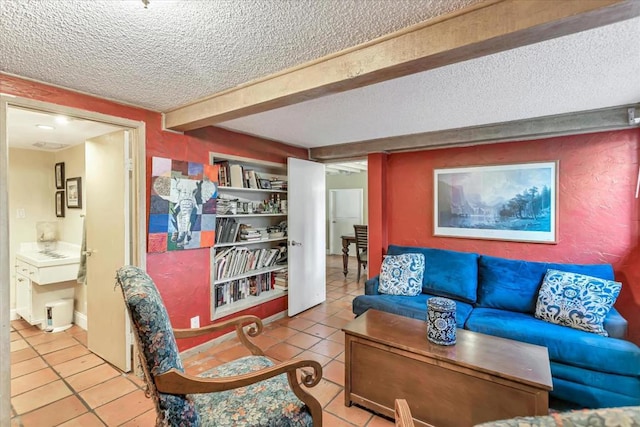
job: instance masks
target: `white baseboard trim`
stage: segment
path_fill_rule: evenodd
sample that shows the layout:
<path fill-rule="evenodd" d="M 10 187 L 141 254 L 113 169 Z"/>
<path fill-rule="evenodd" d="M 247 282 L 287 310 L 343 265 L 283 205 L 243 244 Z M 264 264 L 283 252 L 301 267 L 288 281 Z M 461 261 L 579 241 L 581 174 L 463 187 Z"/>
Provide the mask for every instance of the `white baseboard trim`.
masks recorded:
<path fill-rule="evenodd" d="M 74 324 L 78 325 L 80 327 L 85 330 L 87 330 L 88 326 L 87 325 L 87 316 L 83 314 L 76 311 L 74 311 Z"/>
<path fill-rule="evenodd" d="M 179 354 L 182 359 L 190 357 L 207 350 L 228 340 L 232 339 L 237 336 L 235 331 L 232 331 L 226 334 L 186 350 L 185 350 Z M 286 317 L 286 310 L 276 314 L 268 317 L 262 320 L 264 326 L 270 323 L 280 319 Z"/>
<path fill-rule="evenodd" d="M 10 312 L 10 320 L 16 320 L 20 317 L 17 314 L 17 313 L 16 309 L 11 309 Z"/>

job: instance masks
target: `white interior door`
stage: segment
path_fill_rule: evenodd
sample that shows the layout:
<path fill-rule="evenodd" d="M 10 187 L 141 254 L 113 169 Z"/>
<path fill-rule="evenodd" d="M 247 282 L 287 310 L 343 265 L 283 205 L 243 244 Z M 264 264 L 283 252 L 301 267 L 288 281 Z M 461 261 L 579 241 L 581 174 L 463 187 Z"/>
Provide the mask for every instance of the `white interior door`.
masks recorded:
<path fill-rule="evenodd" d="M 326 299 L 326 256 L 325 242 L 326 236 L 325 165 L 289 157 L 288 162 L 288 258 L 288 315 L 292 316 L 301 312 L 322 302 Z"/>
<path fill-rule="evenodd" d="M 128 169 L 125 165 L 129 156 L 129 131 L 119 131 L 87 141 L 85 154 L 86 162 L 86 245 L 88 254 L 87 259 L 87 301 L 88 349 L 125 372 L 131 371 L 131 344 L 129 332 L 130 326 L 121 291 L 114 287 L 116 270 L 123 265 L 131 263 L 131 253 L 129 245 L 131 241 L 130 229 L 130 181 Z"/>
<path fill-rule="evenodd" d="M 346 235 L 354 235 L 354 230 L 353 225 L 358 224 L 363 224 L 363 189 L 330 189 L 329 208 L 329 240 L 330 254 L 342 255 L 342 245 L 341 236 Z"/>

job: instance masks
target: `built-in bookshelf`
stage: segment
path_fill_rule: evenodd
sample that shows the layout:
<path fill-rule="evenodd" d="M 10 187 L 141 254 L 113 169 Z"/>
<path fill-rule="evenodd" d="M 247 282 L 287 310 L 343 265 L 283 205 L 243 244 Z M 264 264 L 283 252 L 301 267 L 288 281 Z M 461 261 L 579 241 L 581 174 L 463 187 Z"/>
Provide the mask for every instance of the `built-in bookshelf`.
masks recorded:
<path fill-rule="evenodd" d="M 219 179 L 216 221 L 216 240 L 212 249 L 211 264 L 211 316 L 213 320 L 259 305 L 288 293 L 280 287 L 275 289 L 275 272 L 287 269 L 286 256 L 287 184 L 286 165 L 212 153 L 210 162 L 219 166 Z"/>

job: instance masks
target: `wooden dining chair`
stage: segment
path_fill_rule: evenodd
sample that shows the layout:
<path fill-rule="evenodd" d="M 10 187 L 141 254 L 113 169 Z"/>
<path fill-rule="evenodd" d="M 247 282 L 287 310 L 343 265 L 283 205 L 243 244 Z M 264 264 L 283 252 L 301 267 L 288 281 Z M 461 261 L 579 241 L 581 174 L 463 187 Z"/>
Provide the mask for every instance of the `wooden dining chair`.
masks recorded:
<path fill-rule="evenodd" d="M 322 427 L 322 408 L 319 402 L 301 386 L 312 387 L 318 384 L 322 375 L 322 367 L 317 361 L 296 359 L 275 364 L 248 338 L 259 336 L 264 326 L 257 316 L 241 316 L 197 329 L 173 329 L 161 297 L 151 278 L 142 270 L 133 266 L 124 266 L 117 271 L 116 279 L 122 290 L 126 306 L 129 312 L 147 386 L 147 395 L 153 397 L 157 415 L 156 426 L 315 426 Z M 208 371 L 195 375 L 185 373 L 175 338 L 189 338 L 218 331 L 234 330 L 241 343 L 250 351 L 251 355 L 227 362 Z"/>
<path fill-rule="evenodd" d="M 413 419 L 407 401 L 404 399 L 395 399 L 395 423 L 396 427 L 414 427 Z"/>
<path fill-rule="evenodd" d="M 367 268 L 368 256 L 367 252 L 368 244 L 368 225 L 354 225 L 355 238 L 356 248 L 356 254 L 358 266 L 357 277 L 357 282 L 361 281 L 360 280 L 361 272 L 361 267 Z"/>

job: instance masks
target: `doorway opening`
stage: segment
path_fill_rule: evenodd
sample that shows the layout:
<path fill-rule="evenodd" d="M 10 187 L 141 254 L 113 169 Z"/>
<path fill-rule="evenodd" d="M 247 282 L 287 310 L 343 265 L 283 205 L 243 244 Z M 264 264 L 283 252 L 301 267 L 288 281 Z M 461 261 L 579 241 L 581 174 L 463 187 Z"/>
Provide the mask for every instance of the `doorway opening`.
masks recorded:
<path fill-rule="evenodd" d="M 325 165 L 326 177 L 327 201 L 327 254 L 342 255 L 342 245 L 341 236 L 354 234 L 353 225 L 367 225 L 367 189 L 368 185 L 367 178 L 367 159 L 338 163 L 329 163 Z"/>
<path fill-rule="evenodd" d="M 350 263 L 352 272 L 358 268 L 355 259 L 356 252 L 354 236 L 354 225 L 368 225 L 368 186 L 367 159 L 337 163 L 329 163 L 325 164 L 326 176 L 327 200 L 327 255 L 339 255 L 343 257 L 344 275 L 348 274 Z"/>
<path fill-rule="evenodd" d="M 0 364 L 3 401 L 0 406 L 8 408 L 9 391 L 3 388 L 9 386 L 10 371 L 9 320 L 26 316 L 26 304 L 33 313 L 28 322 L 39 326 L 51 319 L 40 313 L 44 306 L 55 306 L 50 299 L 69 296 L 68 292 L 48 294 L 39 291 L 47 289 L 28 277 L 28 286 L 36 283 L 38 293 L 22 293 L 18 303 L 16 266 L 20 257 L 21 262 L 33 261 L 34 271 L 46 275 L 51 262 L 65 264 L 65 257 L 86 260 L 88 282 L 78 285 L 76 278 L 62 276 L 63 282 L 53 282 L 55 287 L 69 288 L 73 299 L 73 321 L 81 327 L 88 329 L 89 349 L 125 372 L 131 368 L 131 341 L 127 327 L 114 328 L 113 319 L 119 317 L 118 311 L 122 309 L 122 325 L 127 321 L 120 296 L 117 308 L 104 303 L 95 305 L 109 310 L 111 316 L 91 309 L 91 299 L 101 298 L 99 291 L 106 286 L 113 290 L 113 275 L 108 275 L 104 282 L 91 278 L 92 262 L 102 265 L 107 254 L 114 251 L 111 242 L 114 232 L 122 235 L 123 244 L 115 249 L 119 264 L 145 265 L 145 216 L 138 213 L 144 210 L 144 184 L 145 170 L 144 155 L 145 127 L 144 123 L 47 103 L 2 95 L 0 99 L 0 219 L 3 239 L 0 244 Z M 105 199 L 118 199 L 121 206 L 118 215 L 127 226 L 114 228 L 108 242 L 96 235 L 90 245 L 92 224 L 98 219 L 86 214 L 96 202 Z M 118 362 L 98 348 L 92 348 L 92 341 L 106 343 L 110 347 L 121 341 L 124 354 Z M 89 146 L 117 146 L 121 156 L 115 160 L 96 156 Z M 96 179 L 91 177 L 105 163 L 111 168 L 102 180 L 106 187 L 96 188 Z M 50 233 L 45 235 L 40 233 L 42 223 Z M 118 182 L 118 187 L 107 190 L 112 182 Z M 70 270 L 81 265 L 68 262 Z M 49 244 L 47 248 L 41 247 L 45 239 Z M 79 250 L 84 242 L 86 249 Z M 119 175 L 122 180 L 113 179 Z"/>

